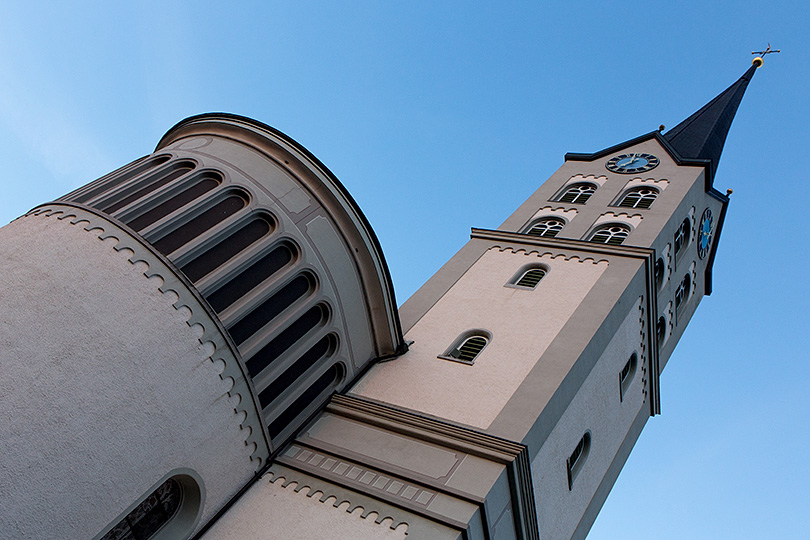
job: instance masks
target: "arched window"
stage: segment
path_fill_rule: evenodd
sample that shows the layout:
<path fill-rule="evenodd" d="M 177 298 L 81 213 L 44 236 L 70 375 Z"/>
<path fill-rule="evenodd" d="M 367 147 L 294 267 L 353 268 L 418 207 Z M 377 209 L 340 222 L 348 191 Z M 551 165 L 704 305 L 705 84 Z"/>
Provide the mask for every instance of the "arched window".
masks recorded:
<path fill-rule="evenodd" d="M 525 234 L 542 237 L 555 237 L 564 227 L 565 223 L 562 219 L 554 217 L 545 217 L 547 218 L 542 218 L 533 223 L 531 227 L 527 230 Z"/>
<path fill-rule="evenodd" d="M 676 256 L 680 254 L 689 242 L 691 225 L 690 221 L 687 217 L 681 224 L 675 234 L 674 239 L 674 249 Z"/>
<path fill-rule="evenodd" d="M 665 264 L 663 258 L 657 258 L 654 268 L 654 274 L 656 290 L 660 290 L 663 285 L 663 283 L 665 272 Z"/>
<path fill-rule="evenodd" d="M 559 197 L 559 202 L 580 204 L 584 204 L 596 190 L 596 186 L 589 183 L 576 183 L 567 187 L 563 194 Z"/>
<path fill-rule="evenodd" d="M 678 312 L 688 298 L 690 293 L 691 287 L 691 278 L 689 274 L 686 274 L 680 283 L 676 291 L 675 296 L 675 303 L 676 313 Z"/>
<path fill-rule="evenodd" d="M 541 268 L 532 268 L 523 273 L 520 277 L 515 283 L 516 286 L 531 288 L 535 288 L 542 278 L 545 276 L 546 272 Z"/>
<path fill-rule="evenodd" d="M 649 208 L 658 195 L 659 193 L 657 189 L 648 187 L 637 187 L 629 190 L 625 193 L 619 204 L 619 207 L 638 208 L 645 209 Z"/>
<path fill-rule="evenodd" d="M 656 326 L 656 332 L 659 348 L 664 344 L 666 336 L 666 318 L 662 315 L 658 320 Z"/>
<path fill-rule="evenodd" d="M 568 483 L 569 490 L 571 490 L 575 479 L 581 471 L 588 456 L 591 444 L 591 435 L 589 431 L 587 431 L 580 440 L 572 453 L 567 460 L 566 465 L 567 469 Z"/>
<path fill-rule="evenodd" d="M 633 380 L 637 367 L 637 355 L 633 353 L 619 374 L 619 379 L 620 401 L 623 401 L 623 398 Z"/>
<path fill-rule="evenodd" d="M 99 540 L 137 540 L 164 539 L 185 537 L 190 533 L 199 517 L 199 511 L 201 507 L 201 494 L 198 482 L 184 473 L 168 478 L 104 535 Z"/>
<path fill-rule="evenodd" d="M 591 235 L 590 242 L 614 245 L 620 245 L 628 236 L 630 232 L 630 228 L 624 225 L 618 224 L 610 224 L 599 228 Z"/>
<path fill-rule="evenodd" d="M 464 363 L 472 364 L 489 342 L 491 338 L 480 333 L 466 334 L 459 338 L 450 349 L 439 357 L 452 360 Z"/>

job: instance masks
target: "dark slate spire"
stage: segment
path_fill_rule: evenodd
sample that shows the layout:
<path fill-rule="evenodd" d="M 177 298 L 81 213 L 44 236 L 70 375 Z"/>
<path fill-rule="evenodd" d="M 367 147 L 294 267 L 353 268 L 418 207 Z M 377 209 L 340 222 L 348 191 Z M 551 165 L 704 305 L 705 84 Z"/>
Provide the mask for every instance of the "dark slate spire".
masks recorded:
<path fill-rule="evenodd" d="M 711 161 L 711 176 L 714 176 L 729 129 L 738 107 L 755 70 L 761 65 L 761 61 L 751 66 L 740 79 L 691 116 L 663 135 L 677 153 L 684 159 L 702 159 Z"/>

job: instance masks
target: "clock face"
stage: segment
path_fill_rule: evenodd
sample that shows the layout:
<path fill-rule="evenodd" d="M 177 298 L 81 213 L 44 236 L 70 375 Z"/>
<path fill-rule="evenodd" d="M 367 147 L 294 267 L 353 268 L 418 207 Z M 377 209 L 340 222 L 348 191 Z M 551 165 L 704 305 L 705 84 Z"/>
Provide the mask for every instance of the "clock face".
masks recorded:
<path fill-rule="evenodd" d="M 699 236 L 697 244 L 698 255 L 702 260 L 707 255 L 711 242 L 713 234 L 713 219 L 711 210 L 707 208 L 702 215 L 699 227 Z"/>
<path fill-rule="evenodd" d="M 642 153 L 635 153 L 631 154 L 624 154 L 613 157 L 606 163 L 606 167 L 609 171 L 625 174 L 630 174 L 648 171 L 656 167 L 660 162 L 658 158 L 652 154 Z"/>

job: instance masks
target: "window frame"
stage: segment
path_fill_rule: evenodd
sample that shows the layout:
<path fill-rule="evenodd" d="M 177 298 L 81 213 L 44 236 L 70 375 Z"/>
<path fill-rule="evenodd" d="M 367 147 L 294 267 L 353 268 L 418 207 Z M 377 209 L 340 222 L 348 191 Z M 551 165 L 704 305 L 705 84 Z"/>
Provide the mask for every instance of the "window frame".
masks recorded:
<path fill-rule="evenodd" d="M 589 199 L 593 196 L 600 186 L 590 182 L 574 182 L 565 185 L 553 200 L 556 202 L 560 202 L 566 204 L 572 204 L 583 205 L 587 203 Z M 587 186 L 593 189 L 591 192 L 586 194 L 584 201 L 577 201 L 579 195 L 573 197 L 574 200 L 568 201 L 563 200 L 570 190 L 580 186 Z"/>
<path fill-rule="evenodd" d="M 661 192 L 658 188 L 644 185 L 634 185 L 624 190 L 618 198 L 616 202 L 613 206 L 619 208 L 625 208 L 637 210 L 638 209 L 649 209 L 656 200 L 660 196 Z M 647 206 L 637 206 L 639 205 L 627 206 L 624 204 L 628 196 L 644 190 L 650 191 L 652 195 Z M 640 201 L 646 198 L 642 196 L 637 200 Z"/>
<path fill-rule="evenodd" d="M 491 332 L 481 329 L 473 329 L 464 332 L 458 336 L 446 350 L 441 354 L 437 356 L 439 359 L 448 360 L 467 365 L 473 365 L 477 359 L 481 356 L 482 352 L 489 346 L 493 339 Z M 472 358 L 468 360 L 453 356 L 453 353 L 460 350 L 466 343 L 475 338 L 480 338 L 485 340 L 484 344 L 476 353 Z"/>
<path fill-rule="evenodd" d="M 547 215 L 532 220 L 528 226 L 524 229 L 523 234 L 540 238 L 554 238 L 560 233 L 567 224 L 567 220 L 555 215 Z M 540 224 L 553 221 L 560 223 L 559 229 L 553 231 L 553 234 L 533 234 L 531 231 Z M 552 229 L 546 228 L 547 232 Z"/>
<path fill-rule="evenodd" d="M 572 452 L 566 460 L 566 467 L 569 492 L 572 491 L 574 482 L 581 472 L 588 457 L 591 449 L 592 437 L 590 430 L 586 430 L 580 439 Z"/>
<path fill-rule="evenodd" d="M 504 286 L 506 287 L 529 291 L 535 290 L 540 283 L 547 277 L 550 272 L 550 270 L 548 266 L 544 264 L 535 264 L 523 265 L 509 280 Z M 527 274 L 534 270 L 538 270 L 543 272 L 543 275 L 534 286 L 520 285 L 519 282 Z"/>
<path fill-rule="evenodd" d="M 633 228 L 628 224 L 620 222 L 610 222 L 601 224 L 595 227 L 587 237 L 587 241 L 604 245 L 622 245 L 627 238 L 632 234 Z M 619 243 L 602 242 L 595 241 L 594 238 L 601 232 L 614 227 L 619 227 L 626 230 L 626 234 Z M 611 238 L 615 237 L 616 235 L 611 234 Z"/>
<path fill-rule="evenodd" d="M 636 352 L 633 352 L 628 360 L 619 373 L 619 390 L 620 402 L 623 402 L 624 397 L 635 378 L 638 366 L 638 356 Z"/>
<path fill-rule="evenodd" d="M 188 537 L 196 527 L 201 517 L 205 498 L 205 489 L 201 478 L 196 472 L 190 469 L 174 469 L 157 482 L 131 505 L 107 526 L 97 538 L 102 540 L 124 521 L 142 504 L 155 494 L 158 489 L 171 480 L 177 482 L 180 486 L 181 491 L 179 508 L 144 539 L 149 540 L 171 540 Z"/>
<path fill-rule="evenodd" d="M 691 295 L 693 285 L 691 272 L 687 272 L 679 283 L 679 284 L 675 292 L 675 309 L 676 315 L 680 315 L 683 311 L 684 307 L 687 303 Z"/>
<path fill-rule="evenodd" d="M 679 225 L 673 237 L 673 248 L 676 260 L 686 251 L 691 242 L 691 230 L 692 226 L 691 219 L 687 216 Z M 679 237 L 683 239 L 680 245 L 679 245 L 678 241 Z"/>

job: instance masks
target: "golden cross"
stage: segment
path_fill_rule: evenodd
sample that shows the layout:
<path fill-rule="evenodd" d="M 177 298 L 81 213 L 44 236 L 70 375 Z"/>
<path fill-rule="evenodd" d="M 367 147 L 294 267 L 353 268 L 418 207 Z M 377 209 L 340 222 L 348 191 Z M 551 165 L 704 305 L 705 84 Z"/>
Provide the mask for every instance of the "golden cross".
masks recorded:
<path fill-rule="evenodd" d="M 775 53 L 780 53 L 781 51 L 780 49 L 772 50 L 769 42 L 768 45 L 766 49 L 762 51 L 752 51 L 751 55 L 752 54 L 759 56 L 764 56 L 768 54 Z"/>

